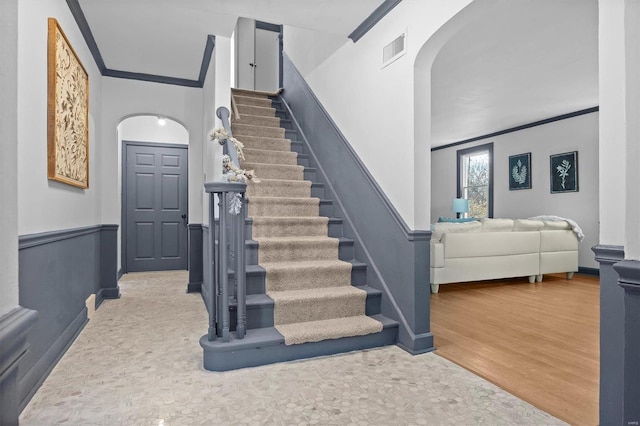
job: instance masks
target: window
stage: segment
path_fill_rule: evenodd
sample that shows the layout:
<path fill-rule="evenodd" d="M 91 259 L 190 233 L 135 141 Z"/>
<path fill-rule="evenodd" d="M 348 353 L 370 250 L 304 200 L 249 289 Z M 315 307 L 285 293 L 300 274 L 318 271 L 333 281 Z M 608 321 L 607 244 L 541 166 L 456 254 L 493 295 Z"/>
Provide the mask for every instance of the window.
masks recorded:
<path fill-rule="evenodd" d="M 472 217 L 493 217 L 493 143 L 483 145 L 457 151 L 457 170 L 458 182 L 457 197 L 469 200 L 469 211 L 468 215 Z"/>

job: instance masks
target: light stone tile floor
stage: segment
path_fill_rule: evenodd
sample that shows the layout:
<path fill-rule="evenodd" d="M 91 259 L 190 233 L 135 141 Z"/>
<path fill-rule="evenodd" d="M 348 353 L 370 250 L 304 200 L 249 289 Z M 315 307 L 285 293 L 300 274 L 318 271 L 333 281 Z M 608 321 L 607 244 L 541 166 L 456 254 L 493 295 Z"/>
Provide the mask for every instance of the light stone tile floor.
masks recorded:
<path fill-rule="evenodd" d="M 402 425 L 407 424 L 456 425 L 553 425 L 564 423 L 433 353 L 413 356 L 394 346 L 333 356 L 219 373 L 203 370 L 199 338 L 207 331 L 207 314 L 199 294 L 185 294 L 187 278 L 186 271 L 128 274 L 120 280 L 122 299 L 105 301 L 22 413 L 20 419 L 21 425 L 214 425 L 241 424 Z"/>

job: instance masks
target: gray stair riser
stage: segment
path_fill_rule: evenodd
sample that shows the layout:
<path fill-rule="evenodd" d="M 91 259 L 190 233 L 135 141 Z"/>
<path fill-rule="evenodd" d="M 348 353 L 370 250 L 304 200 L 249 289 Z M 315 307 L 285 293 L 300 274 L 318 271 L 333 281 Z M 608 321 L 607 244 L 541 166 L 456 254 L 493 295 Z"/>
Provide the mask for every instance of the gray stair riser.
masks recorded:
<path fill-rule="evenodd" d="M 304 180 L 309 180 L 313 182 L 316 178 L 316 169 L 314 168 L 305 168 L 303 175 Z"/>
<path fill-rule="evenodd" d="M 303 144 L 300 142 L 292 140 L 290 145 L 291 147 L 291 151 L 303 154 L 304 152 Z"/>
<path fill-rule="evenodd" d="M 247 330 L 274 326 L 274 302 L 268 303 L 251 304 L 250 300 L 247 303 Z M 381 300 L 381 292 L 373 290 L 368 293 L 366 298 L 365 313 L 370 316 L 380 314 Z M 231 331 L 235 331 L 237 316 L 236 305 L 232 303 L 230 307 Z"/>
<path fill-rule="evenodd" d="M 329 237 L 338 238 L 343 236 L 343 223 L 341 219 L 330 219 L 328 226 L 328 235 Z"/>
<path fill-rule="evenodd" d="M 273 327 L 274 315 L 274 307 L 273 303 L 269 305 L 257 305 L 253 306 L 247 303 L 246 316 L 246 330 L 269 327 Z M 237 306 L 230 306 L 230 330 L 235 332 L 237 323 Z"/>
<path fill-rule="evenodd" d="M 297 140 L 297 131 L 295 130 L 285 130 L 285 137 L 286 139 Z"/>
<path fill-rule="evenodd" d="M 321 200 L 319 208 L 319 214 L 320 216 L 331 217 L 333 216 L 333 202 L 330 200 Z"/>
<path fill-rule="evenodd" d="M 236 350 L 222 350 L 209 346 L 205 336 L 201 338 L 200 343 L 204 350 L 204 368 L 211 371 L 227 371 L 241 368 L 252 367 L 280 362 L 323 356 L 395 344 L 397 340 L 398 328 L 397 323 L 391 326 L 384 327 L 380 333 L 369 334 L 364 336 L 356 336 L 288 346 L 283 343 L 267 345 L 258 344 Z"/>
<path fill-rule="evenodd" d="M 306 167 L 310 167 L 310 161 L 308 157 L 309 156 L 305 154 L 297 153 L 299 154 L 297 158 L 297 164 Z"/>
<path fill-rule="evenodd" d="M 278 110 L 275 111 L 275 116 L 280 118 L 283 119 L 287 119 L 288 117 L 286 111 Z"/>
<path fill-rule="evenodd" d="M 323 199 L 325 198 L 325 189 L 323 184 L 319 184 L 313 183 L 311 187 L 311 197 Z"/>

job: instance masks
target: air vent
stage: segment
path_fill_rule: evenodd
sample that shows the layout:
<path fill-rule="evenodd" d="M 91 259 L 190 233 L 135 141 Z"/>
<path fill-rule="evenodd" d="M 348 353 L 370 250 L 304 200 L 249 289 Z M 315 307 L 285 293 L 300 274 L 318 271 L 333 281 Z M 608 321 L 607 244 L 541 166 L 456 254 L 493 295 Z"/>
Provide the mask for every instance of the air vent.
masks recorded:
<path fill-rule="evenodd" d="M 383 48 L 383 62 L 382 66 L 384 67 L 388 65 L 403 55 L 406 51 L 406 32 L 395 39 L 390 43 Z"/>

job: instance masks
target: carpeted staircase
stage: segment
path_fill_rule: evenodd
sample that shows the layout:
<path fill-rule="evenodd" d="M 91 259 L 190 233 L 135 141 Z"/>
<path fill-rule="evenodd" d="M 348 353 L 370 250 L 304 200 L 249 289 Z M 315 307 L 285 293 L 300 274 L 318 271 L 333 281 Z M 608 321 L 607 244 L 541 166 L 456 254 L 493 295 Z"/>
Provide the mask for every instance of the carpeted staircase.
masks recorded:
<path fill-rule="evenodd" d="M 323 184 L 312 182 L 316 170 L 309 166 L 309 160 L 290 120 L 278 101 L 266 94 L 233 89 L 233 96 L 240 116 L 232 119 L 232 135 L 244 144 L 245 159 L 240 167 L 254 170 L 260 182 L 250 182 L 247 190 L 248 230 L 252 240 L 248 242 L 247 290 L 247 338 L 226 345 L 238 345 L 246 351 L 256 347 L 261 349 L 255 353 L 262 358 L 254 361 L 251 355 L 246 355 L 246 362 L 234 361 L 231 368 L 333 353 L 394 343 L 397 337 L 397 323 L 380 314 L 381 292 L 366 285 L 366 265 L 354 260 L 353 240 L 342 237 L 342 219 L 332 217 L 332 201 L 323 199 Z M 227 365 L 219 353 L 212 355 L 207 366 L 207 346 L 205 350 L 205 368 L 217 370 L 230 369 L 225 367 L 218 368 L 212 364 Z M 282 335 L 287 348 L 272 349 L 275 343 Z M 218 351 L 232 350 L 219 343 L 208 343 Z M 265 347 L 271 347 L 273 352 L 266 356 Z"/>

